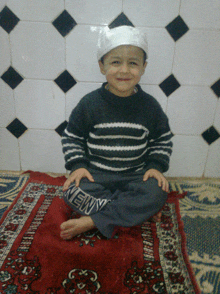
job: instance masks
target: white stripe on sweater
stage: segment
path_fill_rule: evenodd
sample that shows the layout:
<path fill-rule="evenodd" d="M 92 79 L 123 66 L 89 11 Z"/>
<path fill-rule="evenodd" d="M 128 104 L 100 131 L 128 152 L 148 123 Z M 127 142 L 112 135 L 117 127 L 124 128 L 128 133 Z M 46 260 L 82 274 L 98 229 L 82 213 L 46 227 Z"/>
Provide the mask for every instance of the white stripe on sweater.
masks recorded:
<path fill-rule="evenodd" d="M 172 134 L 171 131 L 167 131 L 169 132 L 163 134 L 159 137 L 155 139 L 152 139 L 148 142 L 152 142 L 157 141 L 161 138 Z M 163 142 L 169 142 L 170 140 L 166 141 Z"/>
<path fill-rule="evenodd" d="M 161 145 L 158 145 L 160 146 L 152 146 L 147 149 L 149 150 L 159 148 L 161 149 L 159 150 L 164 149 L 168 149 L 172 150 L 172 147 L 170 146 L 163 145 L 165 146 Z"/>
<path fill-rule="evenodd" d="M 70 137 L 77 138 L 83 140 L 85 139 L 82 137 L 78 137 L 80 136 L 74 135 L 74 134 L 67 131 L 67 129 L 64 130 L 64 132 Z M 65 137 L 64 136 L 64 138 L 65 138 Z"/>
<path fill-rule="evenodd" d="M 133 161 L 138 159 L 142 157 L 148 150 L 146 148 L 143 153 L 141 155 L 134 157 L 121 158 L 119 157 L 107 157 L 101 156 L 94 154 L 89 150 L 89 154 L 93 156 L 95 156 L 99 158 L 105 159 L 110 161 L 114 160 L 117 161 L 115 160 L 122 161 Z"/>
<path fill-rule="evenodd" d="M 66 161 L 68 162 L 74 159 L 81 158 L 85 157 L 82 155 L 76 155 L 71 157 Z"/>
<path fill-rule="evenodd" d="M 116 168 L 104 165 L 100 163 L 94 162 L 93 161 L 90 163 L 96 166 L 105 170 L 114 171 L 124 171 L 129 169 L 132 167 L 120 168 Z M 144 163 L 133 167 L 131 168 L 138 168 L 144 165 L 146 163 Z"/>
<path fill-rule="evenodd" d="M 65 156 L 72 153 L 77 152 L 79 152 L 85 154 L 85 151 L 81 149 L 70 149 L 72 150 L 67 150 L 64 154 Z"/>
<path fill-rule="evenodd" d="M 80 145 L 72 143 L 66 143 L 68 144 L 63 144 L 63 147 L 75 147 L 82 148 Z"/>
<path fill-rule="evenodd" d="M 143 133 L 143 135 L 139 137 L 134 136 L 118 135 L 108 135 L 104 136 L 106 135 L 102 136 L 96 135 L 92 133 L 89 133 L 89 136 L 94 139 L 128 139 L 141 140 L 145 138 L 146 137 L 146 133 L 147 132 Z"/>
<path fill-rule="evenodd" d="M 148 135 L 149 131 L 146 127 L 145 127 L 141 125 L 132 123 L 122 123 L 119 122 L 115 123 L 106 123 L 95 125 L 94 128 L 126 128 L 139 129 L 144 130 Z"/>
<path fill-rule="evenodd" d="M 124 146 L 126 147 L 122 146 L 107 146 L 91 144 L 87 142 L 88 147 L 91 148 L 101 150 L 118 151 L 128 151 L 139 150 L 145 148 L 147 145 L 147 143 L 142 144 L 138 146 Z"/>
<path fill-rule="evenodd" d="M 170 157 L 170 153 L 162 150 L 156 150 L 149 152 L 149 155 L 157 153 L 155 154 L 163 154 L 168 156 L 169 157 Z"/>

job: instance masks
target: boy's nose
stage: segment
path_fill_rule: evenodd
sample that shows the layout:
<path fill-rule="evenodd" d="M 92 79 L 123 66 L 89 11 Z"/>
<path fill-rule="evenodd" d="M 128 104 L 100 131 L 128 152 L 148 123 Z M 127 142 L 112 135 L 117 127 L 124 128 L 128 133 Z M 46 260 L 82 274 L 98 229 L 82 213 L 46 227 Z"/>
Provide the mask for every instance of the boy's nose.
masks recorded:
<path fill-rule="evenodd" d="M 121 73 L 122 72 L 126 72 L 124 73 L 128 72 L 129 68 L 128 70 L 128 65 L 125 63 L 123 63 L 120 68 Z"/>

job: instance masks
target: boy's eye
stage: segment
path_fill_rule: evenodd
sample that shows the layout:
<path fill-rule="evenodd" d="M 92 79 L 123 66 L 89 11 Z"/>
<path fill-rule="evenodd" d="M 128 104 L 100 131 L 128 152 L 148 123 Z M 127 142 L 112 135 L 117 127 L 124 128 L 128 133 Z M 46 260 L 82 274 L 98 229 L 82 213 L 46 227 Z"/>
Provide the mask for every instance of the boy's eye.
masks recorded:
<path fill-rule="evenodd" d="M 139 65 L 135 62 L 130 62 L 131 65 Z"/>
<path fill-rule="evenodd" d="M 119 64 L 121 62 L 117 61 L 113 61 L 112 64 Z"/>

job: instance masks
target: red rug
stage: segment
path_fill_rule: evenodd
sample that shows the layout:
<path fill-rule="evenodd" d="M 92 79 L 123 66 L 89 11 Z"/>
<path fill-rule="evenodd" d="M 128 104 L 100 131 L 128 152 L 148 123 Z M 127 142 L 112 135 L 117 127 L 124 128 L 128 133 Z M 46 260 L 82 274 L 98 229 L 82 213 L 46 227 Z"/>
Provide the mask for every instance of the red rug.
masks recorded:
<path fill-rule="evenodd" d="M 62 199 L 62 186 L 66 177 L 54 178 L 42 173 L 30 172 L 30 178 L 11 206 L 5 213 L 1 221 L 0 232 L 0 293 L 11 293 L 60 294 L 64 293 L 85 294 L 135 294 L 139 293 L 184 294 L 201 293 L 196 283 L 185 249 L 186 242 L 182 222 L 180 218 L 178 197 L 184 197 L 174 192 L 169 193 L 169 198 L 163 210 L 162 222 L 157 224 L 146 222 L 141 226 L 130 228 L 121 228 L 118 234 L 112 240 L 107 240 L 96 230 L 82 234 L 70 241 L 61 240 L 59 227 L 61 223 L 71 217 L 71 212 Z"/>

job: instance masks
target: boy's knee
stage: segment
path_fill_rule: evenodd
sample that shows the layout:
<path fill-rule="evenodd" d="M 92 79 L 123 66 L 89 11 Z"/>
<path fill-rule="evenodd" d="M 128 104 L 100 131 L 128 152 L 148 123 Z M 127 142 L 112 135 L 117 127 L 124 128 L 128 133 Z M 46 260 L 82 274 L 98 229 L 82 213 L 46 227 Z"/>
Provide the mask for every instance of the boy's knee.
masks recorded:
<path fill-rule="evenodd" d="M 75 185 L 76 184 L 71 184 L 67 190 L 63 192 L 63 197 L 66 202 L 69 202 L 73 194 L 74 195 L 78 189 Z"/>
<path fill-rule="evenodd" d="M 164 192 L 161 187 L 159 187 L 157 179 L 153 178 L 150 178 L 148 179 L 149 183 L 149 187 L 148 185 L 149 192 L 150 190 L 152 195 L 153 195 L 156 202 L 161 205 L 164 205 L 165 201 L 166 202 L 168 194 L 165 190 Z"/>
<path fill-rule="evenodd" d="M 155 200 L 157 204 L 158 207 L 161 208 L 162 208 L 167 200 L 168 193 L 164 191 L 159 187 L 160 189 L 158 193 L 155 193 Z"/>

